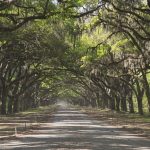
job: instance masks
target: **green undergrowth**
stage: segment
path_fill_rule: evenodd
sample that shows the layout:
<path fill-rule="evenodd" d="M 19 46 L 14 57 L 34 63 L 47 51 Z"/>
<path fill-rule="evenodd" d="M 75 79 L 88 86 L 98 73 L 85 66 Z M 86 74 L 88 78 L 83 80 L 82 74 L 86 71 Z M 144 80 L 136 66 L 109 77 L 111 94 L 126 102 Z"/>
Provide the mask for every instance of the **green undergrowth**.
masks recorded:
<path fill-rule="evenodd" d="M 18 133 L 22 133 L 22 132 L 30 130 L 34 127 L 38 125 L 40 125 L 40 123 L 45 123 L 49 121 L 51 117 L 52 114 L 56 111 L 58 106 L 56 105 L 50 105 L 48 106 L 43 106 L 38 108 L 30 109 L 26 111 L 18 113 L 11 115 L 4 116 L 0 116 L 0 139 L 4 136 L 9 136 L 14 135 L 16 128 Z"/>
<path fill-rule="evenodd" d="M 33 114 L 44 113 L 48 111 L 53 111 L 58 107 L 55 105 L 51 105 L 47 106 L 41 106 L 37 108 L 30 109 L 26 111 L 18 113 L 18 115 L 28 115 Z"/>
<path fill-rule="evenodd" d="M 145 113 L 144 115 L 140 115 L 136 113 L 130 114 L 132 113 L 124 112 L 120 112 L 114 111 L 107 109 L 102 109 L 87 107 L 76 107 L 79 108 L 84 112 L 86 113 L 93 118 L 97 119 L 95 120 L 100 120 L 105 121 L 109 124 L 121 127 L 125 129 L 143 136 L 150 138 L 150 113 Z"/>
<path fill-rule="evenodd" d="M 144 115 L 141 115 L 136 112 L 134 113 L 124 112 L 120 111 L 120 112 L 109 110 L 111 109 L 102 109 L 98 108 L 86 107 L 76 106 L 74 107 L 79 108 L 83 111 L 94 113 L 97 113 L 105 115 L 109 117 L 112 117 L 116 118 L 114 117 L 118 118 L 117 117 L 121 118 L 125 120 L 124 118 L 126 118 L 132 120 L 137 120 L 137 121 L 150 123 L 150 114 L 149 112 L 145 112 Z"/>
<path fill-rule="evenodd" d="M 82 109 L 88 111 L 92 113 L 93 112 L 99 112 L 100 114 L 107 115 L 109 117 L 119 118 L 118 117 L 121 119 L 125 120 L 125 118 L 130 120 L 134 120 L 145 123 L 150 123 L 150 113 L 148 113 L 148 112 L 143 115 L 141 115 L 137 113 L 122 112 L 120 111 L 121 112 L 114 111 L 107 109 L 90 108 L 89 108 L 85 108 L 85 107 Z"/>
<path fill-rule="evenodd" d="M 123 115 L 127 116 L 125 117 L 132 120 L 133 119 L 139 120 L 141 122 L 145 122 L 150 123 L 150 113 L 144 114 L 145 115 L 133 114 L 126 113 Z"/>
<path fill-rule="evenodd" d="M 20 112 L 13 114 L 4 115 L 0 115 L 0 118 L 10 117 L 21 116 L 32 115 L 33 114 L 44 113 L 48 111 L 52 111 L 53 112 L 56 108 L 57 110 L 57 105 L 49 105 L 47 106 L 42 106 L 35 108 L 31 108 L 25 111 Z"/>

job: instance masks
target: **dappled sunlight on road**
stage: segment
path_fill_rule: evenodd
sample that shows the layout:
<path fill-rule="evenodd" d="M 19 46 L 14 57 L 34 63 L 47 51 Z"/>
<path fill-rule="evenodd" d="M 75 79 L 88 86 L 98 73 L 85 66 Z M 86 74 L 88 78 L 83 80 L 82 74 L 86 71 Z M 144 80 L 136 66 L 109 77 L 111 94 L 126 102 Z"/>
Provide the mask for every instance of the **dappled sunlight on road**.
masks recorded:
<path fill-rule="evenodd" d="M 98 121 L 90 118 L 85 114 L 81 113 L 79 110 L 72 108 L 69 109 L 62 107 L 64 105 L 60 105 L 60 107 L 57 113 L 53 115 L 49 122 L 50 123 L 42 123 L 40 127 L 34 130 L 31 134 L 23 135 L 18 135 L 17 140 L 4 141 L 0 142 L 0 149 L 27 150 L 33 149 L 40 150 L 150 150 L 150 142 L 146 139 L 133 135 L 135 134 L 130 134 L 124 131 L 120 127 L 116 128 L 115 126 L 106 125 L 105 121 Z"/>

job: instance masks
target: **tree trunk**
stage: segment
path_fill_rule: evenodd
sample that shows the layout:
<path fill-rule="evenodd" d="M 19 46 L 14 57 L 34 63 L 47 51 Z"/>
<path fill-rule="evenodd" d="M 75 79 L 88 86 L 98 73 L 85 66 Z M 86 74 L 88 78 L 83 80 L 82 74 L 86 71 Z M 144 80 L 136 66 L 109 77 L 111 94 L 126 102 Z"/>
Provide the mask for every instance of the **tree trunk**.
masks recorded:
<path fill-rule="evenodd" d="M 143 112 L 143 110 L 142 97 L 138 97 L 137 99 L 138 107 L 138 113 L 141 115 L 145 114 Z"/>
<path fill-rule="evenodd" d="M 1 113 L 2 115 L 6 115 L 7 111 L 6 110 L 6 104 L 7 100 L 6 91 L 4 87 L 2 91 L 1 102 L 2 102 L 1 107 Z"/>
<path fill-rule="evenodd" d="M 13 112 L 16 113 L 19 111 L 19 101 L 18 97 L 15 97 L 14 100 Z"/>
<path fill-rule="evenodd" d="M 134 106 L 132 97 L 132 93 L 131 93 L 128 100 L 129 102 L 129 111 L 130 113 L 134 113 L 135 111 L 134 110 Z"/>
<path fill-rule="evenodd" d="M 144 80 L 144 84 L 145 92 L 147 98 L 148 104 L 148 109 L 150 113 L 150 88 L 149 84 L 146 73 L 145 71 L 142 71 L 142 75 Z"/>
<path fill-rule="evenodd" d="M 101 107 L 100 97 L 98 92 L 96 92 L 96 101 L 97 107 Z"/>
<path fill-rule="evenodd" d="M 93 108 L 97 106 L 96 103 L 96 98 L 92 97 L 94 98 L 91 98 L 91 105 Z"/>
<path fill-rule="evenodd" d="M 150 89 L 145 89 L 146 96 L 147 98 L 148 106 L 148 110 L 150 113 Z"/>
<path fill-rule="evenodd" d="M 115 99 L 113 98 L 112 97 L 109 101 L 109 107 L 111 110 L 115 110 Z"/>
<path fill-rule="evenodd" d="M 108 98 L 104 99 L 102 101 L 102 108 L 104 109 L 109 107 L 109 105 Z"/>
<path fill-rule="evenodd" d="M 116 98 L 116 111 L 118 111 L 119 113 L 120 109 L 120 99 L 117 95 Z"/>
<path fill-rule="evenodd" d="M 127 112 L 127 106 L 126 97 L 122 97 L 121 100 L 121 110 Z"/>
<path fill-rule="evenodd" d="M 8 114 L 12 114 L 13 112 L 13 99 L 11 98 L 9 98 L 8 103 Z"/>

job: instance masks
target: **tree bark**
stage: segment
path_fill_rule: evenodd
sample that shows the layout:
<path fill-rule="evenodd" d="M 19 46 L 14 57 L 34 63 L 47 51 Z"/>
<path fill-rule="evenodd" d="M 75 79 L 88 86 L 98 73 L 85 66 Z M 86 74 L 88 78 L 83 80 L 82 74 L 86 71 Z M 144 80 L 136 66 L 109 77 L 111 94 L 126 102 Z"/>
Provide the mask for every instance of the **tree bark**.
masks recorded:
<path fill-rule="evenodd" d="M 12 114 L 13 112 L 13 99 L 11 98 L 9 98 L 8 103 L 8 114 Z"/>
<path fill-rule="evenodd" d="M 134 110 L 134 106 L 132 96 L 132 92 L 130 92 L 130 94 L 128 98 L 129 104 L 129 111 L 130 113 L 134 113 L 135 111 Z"/>
<path fill-rule="evenodd" d="M 138 112 L 141 116 L 142 115 L 144 114 L 143 110 L 142 97 L 138 97 L 137 101 L 138 105 Z"/>
<path fill-rule="evenodd" d="M 126 97 L 122 97 L 121 100 L 121 110 L 127 112 L 127 106 Z"/>
<path fill-rule="evenodd" d="M 7 111 L 6 113 L 6 100 L 7 102 L 6 98 L 6 94 L 3 90 L 2 96 L 2 100 L 1 98 L 2 103 L 1 108 L 1 113 L 2 115 L 6 115 Z"/>
<path fill-rule="evenodd" d="M 120 109 L 120 100 L 119 96 L 116 96 L 116 111 L 118 111 L 119 113 Z"/>
<path fill-rule="evenodd" d="M 7 99 L 7 93 L 6 95 L 7 92 L 5 86 L 2 87 L 1 98 L 1 103 L 2 101 L 1 108 L 1 113 L 2 115 L 6 115 L 7 113 L 6 107 Z"/>
<path fill-rule="evenodd" d="M 19 110 L 19 100 L 17 96 L 15 97 L 14 98 L 14 102 L 13 109 L 13 113 L 17 113 Z"/>

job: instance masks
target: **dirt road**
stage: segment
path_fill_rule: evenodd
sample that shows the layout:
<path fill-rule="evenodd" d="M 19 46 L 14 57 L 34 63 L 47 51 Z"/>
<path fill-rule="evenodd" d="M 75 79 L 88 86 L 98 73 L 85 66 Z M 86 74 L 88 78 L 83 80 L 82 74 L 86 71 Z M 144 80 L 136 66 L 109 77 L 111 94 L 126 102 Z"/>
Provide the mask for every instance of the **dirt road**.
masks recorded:
<path fill-rule="evenodd" d="M 124 131 L 120 128 L 116 128 L 115 126 L 110 126 L 103 121 L 99 121 L 92 119 L 78 110 L 74 108 L 66 108 L 60 107 L 59 109 L 50 119 L 48 123 L 44 123 L 38 128 L 34 129 L 32 133 L 24 135 L 18 135 L 17 139 L 13 140 L 8 140 L 0 141 L 0 150 L 56 150 L 150 150 L 150 142 L 149 140 L 129 133 Z"/>

